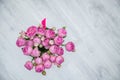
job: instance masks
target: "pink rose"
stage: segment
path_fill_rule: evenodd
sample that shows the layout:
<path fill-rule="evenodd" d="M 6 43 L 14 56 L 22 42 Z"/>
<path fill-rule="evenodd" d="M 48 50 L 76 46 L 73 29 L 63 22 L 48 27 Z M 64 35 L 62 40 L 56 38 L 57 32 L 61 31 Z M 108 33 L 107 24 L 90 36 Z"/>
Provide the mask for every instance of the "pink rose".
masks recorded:
<path fill-rule="evenodd" d="M 64 53 L 64 51 L 62 47 L 59 47 L 57 54 L 59 55 L 63 55 Z"/>
<path fill-rule="evenodd" d="M 54 45 L 52 45 L 49 49 L 51 53 L 55 54 L 55 52 L 56 54 L 58 50 L 58 46 Z"/>
<path fill-rule="evenodd" d="M 50 57 L 50 61 L 54 63 L 56 59 L 56 56 L 51 55 Z"/>
<path fill-rule="evenodd" d="M 50 58 L 49 54 L 45 53 L 42 55 L 42 60 L 45 61 L 49 59 Z"/>
<path fill-rule="evenodd" d="M 64 58 L 61 56 L 57 56 L 56 59 L 56 63 L 59 65 L 64 62 Z"/>
<path fill-rule="evenodd" d="M 28 28 L 26 34 L 28 37 L 31 37 L 35 35 L 37 31 L 37 27 L 36 26 L 32 26 Z"/>
<path fill-rule="evenodd" d="M 35 59 L 35 63 L 37 64 L 41 64 L 42 63 L 42 59 L 38 57 Z"/>
<path fill-rule="evenodd" d="M 31 48 L 33 47 L 28 46 L 24 46 L 26 47 L 22 48 L 22 50 L 25 56 L 26 55 L 30 55 L 33 49 Z"/>
<path fill-rule="evenodd" d="M 40 38 L 36 37 L 33 39 L 34 44 L 35 43 L 36 43 L 40 44 L 41 42 Z"/>
<path fill-rule="evenodd" d="M 55 34 L 55 32 L 51 29 L 47 30 L 46 31 L 46 37 L 49 38 L 54 38 Z"/>
<path fill-rule="evenodd" d="M 31 70 L 33 67 L 33 65 L 31 61 L 27 61 L 24 66 L 26 69 Z"/>
<path fill-rule="evenodd" d="M 45 35 L 45 29 L 44 28 L 40 28 L 39 26 L 38 30 L 38 34 L 43 35 Z"/>
<path fill-rule="evenodd" d="M 31 54 L 31 56 L 35 57 L 39 57 L 40 55 L 40 50 L 39 52 L 38 48 L 34 48 L 34 49 Z"/>
<path fill-rule="evenodd" d="M 33 41 L 29 40 L 27 40 L 26 45 L 27 46 L 31 46 L 32 48 L 33 44 Z"/>
<path fill-rule="evenodd" d="M 52 66 L 52 63 L 48 60 L 44 62 L 44 66 L 47 70 L 48 69 Z"/>
<path fill-rule="evenodd" d="M 18 47 L 24 46 L 26 42 L 26 40 L 20 37 L 20 38 L 17 39 L 16 44 Z"/>
<path fill-rule="evenodd" d="M 35 66 L 35 70 L 36 72 L 40 72 L 44 71 L 45 68 L 44 67 L 41 63 L 40 65 Z"/>
<path fill-rule="evenodd" d="M 44 39 L 44 41 L 42 43 L 43 46 L 48 46 L 49 44 L 49 39 L 45 38 L 47 39 Z"/>
<path fill-rule="evenodd" d="M 70 52 L 71 50 L 73 52 L 75 50 L 75 46 L 73 42 L 68 42 L 65 46 L 66 50 Z"/>
<path fill-rule="evenodd" d="M 62 37 L 56 36 L 54 39 L 55 44 L 57 45 L 61 45 L 63 42 L 64 41 Z"/>
<path fill-rule="evenodd" d="M 67 33 L 66 29 L 62 28 L 58 29 L 58 35 L 61 37 L 65 37 Z"/>

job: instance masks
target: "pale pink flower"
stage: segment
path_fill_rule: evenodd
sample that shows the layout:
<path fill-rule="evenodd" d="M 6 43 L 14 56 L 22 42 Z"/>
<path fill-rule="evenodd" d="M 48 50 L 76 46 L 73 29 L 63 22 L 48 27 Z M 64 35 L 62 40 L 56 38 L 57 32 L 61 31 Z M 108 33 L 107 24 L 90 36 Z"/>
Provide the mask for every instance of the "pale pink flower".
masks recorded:
<path fill-rule="evenodd" d="M 59 65 L 64 62 L 64 58 L 61 56 L 57 56 L 56 59 L 56 63 Z"/>
<path fill-rule="evenodd" d="M 61 45 L 63 42 L 64 41 L 62 37 L 56 36 L 54 39 L 55 44 L 57 45 Z"/>
<path fill-rule="evenodd" d="M 31 61 L 27 61 L 24 66 L 26 69 L 31 70 L 33 67 L 33 65 Z"/>
<path fill-rule="evenodd" d="M 54 45 L 52 45 L 49 49 L 51 53 L 56 54 L 58 50 L 58 46 Z"/>
<path fill-rule="evenodd" d="M 58 35 L 61 37 L 65 37 L 67 33 L 66 29 L 62 28 L 58 29 Z"/>
<path fill-rule="evenodd" d="M 42 55 L 42 60 L 45 61 L 49 59 L 50 58 L 49 54 L 45 53 Z"/>
<path fill-rule="evenodd" d="M 36 65 L 37 64 L 41 64 L 42 63 L 42 59 L 39 57 L 38 56 L 35 60 Z"/>
<path fill-rule="evenodd" d="M 31 54 L 31 56 L 35 57 L 39 57 L 40 55 L 40 50 L 39 52 L 38 48 L 34 48 Z"/>
<path fill-rule="evenodd" d="M 27 46 L 26 46 L 22 48 L 22 50 L 25 56 L 26 55 L 30 55 L 33 49 L 31 48 L 33 47 Z"/>
<path fill-rule="evenodd" d="M 56 56 L 51 55 L 50 57 L 50 61 L 54 63 L 56 59 Z"/>
<path fill-rule="evenodd" d="M 47 70 L 48 69 L 52 66 L 52 63 L 48 60 L 44 62 L 44 66 Z"/>
<path fill-rule="evenodd" d="M 18 47 L 24 46 L 26 42 L 26 40 L 20 37 L 20 38 L 17 39 L 16 44 Z"/>
<path fill-rule="evenodd" d="M 40 38 L 36 37 L 33 39 L 34 44 L 35 43 L 36 43 L 40 44 L 41 42 Z"/>
<path fill-rule="evenodd" d="M 44 41 L 42 43 L 43 46 L 48 46 L 49 44 L 49 39 L 45 38 L 47 39 L 44 39 Z"/>
<path fill-rule="evenodd" d="M 55 44 L 54 43 L 54 40 L 50 40 L 49 43 L 51 45 Z"/>
<path fill-rule="evenodd" d="M 32 40 L 28 40 L 27 39 L 26 46 L 31 46 L 32 48 L 33 45 L 33 41 Z"/>

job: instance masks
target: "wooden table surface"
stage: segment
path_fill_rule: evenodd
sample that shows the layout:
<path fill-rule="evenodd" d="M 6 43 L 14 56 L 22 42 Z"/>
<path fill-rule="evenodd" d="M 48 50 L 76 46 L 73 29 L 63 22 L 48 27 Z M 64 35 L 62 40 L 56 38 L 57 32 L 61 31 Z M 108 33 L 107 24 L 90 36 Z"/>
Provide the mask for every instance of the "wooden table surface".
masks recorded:
<path fill-rule="evenodd" d="M 0 80 L 120 80 L 120 0 L 0 0 Z M 29 71 L 24 68 L 24 65 L 25 61 L 29 60 L 30 58 L 23 55 L 21 49 L 16 46 L 16 40 L 18 36 L 18 33 L 22 30 L 26 30 L 29 26 L 34 25 L 38 25 L 43 18 L 47 17 L 47 26 L 49 27 L 53 27 L 53 26 L 57 27 L 57 29 L 63 26 L 67 26 L 68 36 L 66 37 L 66 41 L 74 41 L 76 46 L 76 51 L 75 53 L 71 53 L 65 52 L 64 56 L 65 60 L 61 68 L 57 68 L 56 66 L 52 66 L 52 68 L 48 70 L 47 71 L 47 75 L 45 76 L 40 75 L 42 74 L 37 73 L 33 70 Z"/>

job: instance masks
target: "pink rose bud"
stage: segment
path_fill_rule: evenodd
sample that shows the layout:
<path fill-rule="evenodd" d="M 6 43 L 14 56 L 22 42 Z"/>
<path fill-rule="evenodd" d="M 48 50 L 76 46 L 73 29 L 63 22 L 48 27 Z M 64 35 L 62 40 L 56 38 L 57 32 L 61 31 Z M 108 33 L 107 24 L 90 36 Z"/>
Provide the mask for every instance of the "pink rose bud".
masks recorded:
<path fill-rule="evenodd" d="M 45 38 L 47 39 L 44 39 L 44 41 L 42 43 L 43 46 L 48 46 L 49 44 L 49 39 Z"/>
<path fill-rule="evenodd" d="M 65 46 L 66 50 L 70 52 L 72 51 L 72 53 L 75 49 L 75 46 L 73 42 L 68 42 Z"/>
<path fill-rule="evenodd" d="M 45 68 L 44 67 L 41 63 L 40 65 L 35 66 L 35 70 L 36 72 L 40 72 L 44 71 Z"/>
<path fill-rule="evenodd" d="M 38 30 L 38 34 L 43 35 L 45 35 L 45 29 L 44 28 L 40 28 L 39 26 Z"/>
<path fill-rule="evenodd" d="M 45 61 L 49 59 L 50 58 L 49 54 L 45 53 L 42 55 L 42 60 Z"/>
<path fill-rule="evenodd" d="M 41 22 L 41 27 L 44 29 L 46 29 L 46 18 L 44 18 Z"/>
<path fill-rule="evenodd" d="M 56 36 L 54 39 L 55 44 L 57 45 L 61 45 L 63 42 L 64 41 L 62 37 Z"/>
<path fill-rule="evenodd" d="M 50 61 L 54 63 L 56 59 L 56 56 L 51 55 L 50 57 Z"/>
<path fill-rule="evenodd" d="M 42 36 L 41 39 L 41 41 L 44 41 L 45 40 L 45 36 Z"/>
<path fill-rule="evenodd" d="M 37 64 L 41 64 L 42 63 L 42 59 L 38 57 L 35 59 L 35 63 Z"/>
<path fill-rule="evenodd" d="M 64 62 L 64 58 L 61 56 L 57 56 L 56 59 L 56 63 L 59 65 Z"/>
<path fill-rule="evenodd" d="M 35 57 L 39 57 L 40 55 L 40 50 L 39 52 L 38 48 L 34 48 L 34 49 L 31 54 L 31 56 Z"/>
<path fill-rule="evenodd" d="M 66 29 L 62 28 L 58 29 L 58 35 L 61 37 L 65 37 L 67 33 Z"/>
<path fill-rule="evenodd" d="M 26 46 L 31 46 L 32 48 L 33 44 L 33 41 L 29 40 L 26 42 Z"/>
<path fill-rule="evenodd" d="M 26 42 L 26 40 L 20 37 L 20 38 L 17 39 L 16 44 L 18 47 L 24 46 Z"/>
<path fill-rule="evenodd" d="M 34 44 L 35 43 L 36 43 L 40 44 L 41 42 L 40 38 L 36 37 L 33 39 Z"/>
<path fill-rule="evenodd" d="M 50 40 L 49 43 L 51 45 L 55 44 L 54 43 L 54 40 Z"/>
<path fill-rule="evenodd" d="M 55 54 L 55 52 L 56 54 L 58 50 L 58 46 L 54 45 L 52 45 L 49 49 L 51 53 Z"/>
<path fill-rule="evenodd" d="M 24 66 L 26 69 L 31 70 L 33 67 L 33 65 L 31 61 L 27 61 Z"/>
<path fill-rule="evenodd" d="M 64 51 L 62 47 L 59 47 L 57 54 L 59 55 L 63 55 L 64 53 Z"/>
<path fill-rule="evenodd" d="M 48 69 L 52 66 L 52 63 L 48 60 L 44 62 L 44 66 L 47 70 Z"/>
<path fill-rule="evenodd" d="M 28 37 L 31 37 L 35 35 L 37 31 L 37 27 L 36 26 L 32 26 L 28 28 L 26 34 Z"/>
<path fill-rule="evenodd" d="M 24 46 L 26 47 L 22 48 L 22 50 L 25 56 L 26 55 L 30 55 L 33 49 L 31 48 L 33 47 L 28 46 Z"/>
<path fill-rule="evenodd" d="M 55 36 L 55 32 L 51 29 L 47 30 L 46 31 L 46 37 L 49 38 L 54 38 Z"/>

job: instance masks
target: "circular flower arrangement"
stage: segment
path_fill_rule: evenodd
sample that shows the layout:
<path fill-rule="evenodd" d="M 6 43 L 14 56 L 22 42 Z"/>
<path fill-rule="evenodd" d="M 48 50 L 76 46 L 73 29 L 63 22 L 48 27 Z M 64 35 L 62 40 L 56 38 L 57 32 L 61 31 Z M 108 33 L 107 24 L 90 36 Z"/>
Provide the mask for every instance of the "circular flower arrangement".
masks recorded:
<path fill-rule="evenodd" d="M 65 46 L 65 49 L 69 52 L 74 52 L 75 50 L 75 46 L 73 42 L 72 41 L 68 42 L 65 44 L 63 44 L 64 40 L 65 36 L 66 38 L 67 32 L 65 28 L 65 27 L 58 29 L 56 33 L 55 30 L 55 28 L 50 28 L 46 27 L 46 18 L 41 21 L 41 25 L 37 26 L 30 26 L 27 30 L 27 31 L 23 32 L 25 31 L 20 32 L 20 36 L 18 38 L 16 42 L 16 45 L 22 49 L 24 55 L 32 57 L 32 60 L 31 61 L 27 61 L 24 66 L 25 66 L 26 69 L 31 70 L 32 70 L 34 66 L 35 67 L 35 71 L 39 73 L 43 73 L 41 74 L 46 75 L 45 69 L 50 69 L 53 64 L 57 66 L 58 67 L 60 67 L 63 62 L 64 62 L 64 58 L 63 57 L 64 51 L 63 47 Z"/>

